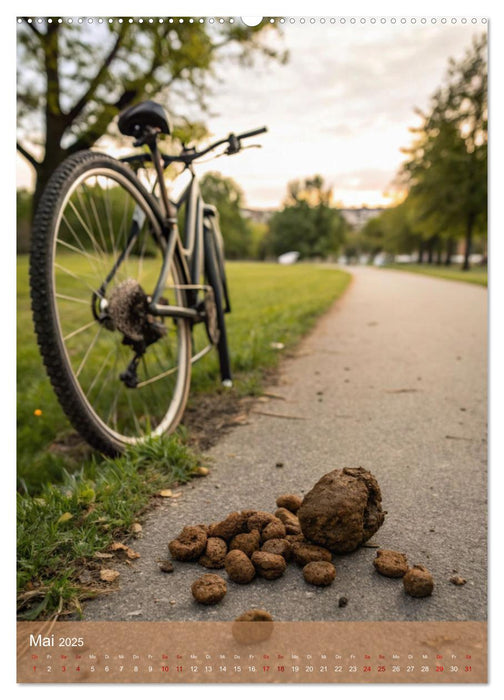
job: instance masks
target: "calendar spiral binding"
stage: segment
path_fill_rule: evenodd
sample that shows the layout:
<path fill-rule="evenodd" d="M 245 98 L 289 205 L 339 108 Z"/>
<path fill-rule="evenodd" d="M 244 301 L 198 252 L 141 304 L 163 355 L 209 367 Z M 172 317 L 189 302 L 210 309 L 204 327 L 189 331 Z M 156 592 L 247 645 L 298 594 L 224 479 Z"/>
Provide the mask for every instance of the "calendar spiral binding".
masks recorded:
<path fill-rule="evenodd" d="M 481 24 L 485 25 L 489 21 L 487 17 L 448 17 L 444 16 L 434 17 L 376 17 L 372 16 L 362 17 L 321 17 L 281 17 L 264 17 L 261 21 L 266 23 L 283 25 L 296 24 L 308 26 L 316 24 L 339 25 L 379 25 L 390 24 L 395 25 L 460 24 Z M 230 24 L 239 23 L 248 24 L 239 17 L 17 17 L 17 23 L 40 24 L 44 23 L 73 24 L 95 24 L 113 23 L 142 24 L 167 23 L 176 25 L 185 23 Z"/>

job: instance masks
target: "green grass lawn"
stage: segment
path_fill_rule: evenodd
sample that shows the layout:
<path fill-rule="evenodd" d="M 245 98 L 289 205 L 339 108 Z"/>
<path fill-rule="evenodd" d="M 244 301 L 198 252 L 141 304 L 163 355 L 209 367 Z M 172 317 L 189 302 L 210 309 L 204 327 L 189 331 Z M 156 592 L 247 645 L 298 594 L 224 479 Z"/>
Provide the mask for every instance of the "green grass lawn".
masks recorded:
<path fill-rule="evenodd" d="M 487 286 L 488 282 L 488 275 L 486 267 L 474 267 L 467 271 L 462 270 L 457 265 L 448 267 L 429 264 L 402 264 L 397 263 L 384 266 L 388 269 L 392 269 L 438 277 L 451 280 L 460 281 L 483 286 Z"/>
<path fill-rule="evenodd" d="M 18 257 L 18 294 L 17 330 L 18 336 L 18 495 L 18 586 L 23 614 L 32 619 L 69 608 L 78 609 L 81 598 L 92 593 L 79 579 L 79 572 L 91 561 L 94 552 L 106 549 L 114 540 L 126 537 L 135 518 L 158 490 L 191 479 L 202 459 L 185 445 L 184 432 L 130 450 L 117 460 L 107 460 L 95 453 L 54 450 L 54 442 L 74 433 L 55 397 L 41 361 L 32 326 L 29 297 L 27 257 Z M 277 363 L 281 354 L 270 345 L 282 342 L 288 350 L 312 327 L 315 321 L 346 288 L 351 276 L 339 270 L 325 269 L 307 264 L 288 267 L 259 263 L 231 263 L 227 266 L 233 312 L 227 318 L 236 396 L 260 394 L 264 371 Z M 215 393 L 220 387 L 216 353 L 212 352 L 193 368 L 191 401 L 196 402 L 199 395 Z"/>

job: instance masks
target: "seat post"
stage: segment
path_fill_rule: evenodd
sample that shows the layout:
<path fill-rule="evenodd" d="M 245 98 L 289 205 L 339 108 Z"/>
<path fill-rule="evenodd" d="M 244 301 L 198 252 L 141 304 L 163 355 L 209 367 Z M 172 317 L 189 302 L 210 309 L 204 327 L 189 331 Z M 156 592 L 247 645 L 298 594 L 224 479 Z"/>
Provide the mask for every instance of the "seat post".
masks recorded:
<path fill-rule="evenodd" d="M 161 195 L 161 197 L 167 222 L 173 226 L 177 226 L 177 210 L 171 202 L 169 198 L 164 178 L 163 162 L 157 144 L 157 131 L 149 137 L 150 138 L 144 142 L 146 142 L 151 152 L 154 165 L 158 179 Z"/>

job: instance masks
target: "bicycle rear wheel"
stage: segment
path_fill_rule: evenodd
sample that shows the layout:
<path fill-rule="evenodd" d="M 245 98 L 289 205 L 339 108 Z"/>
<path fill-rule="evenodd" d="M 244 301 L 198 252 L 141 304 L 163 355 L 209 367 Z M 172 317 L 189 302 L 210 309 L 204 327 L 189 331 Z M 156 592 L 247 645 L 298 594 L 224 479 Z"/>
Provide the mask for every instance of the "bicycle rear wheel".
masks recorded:
<path fill-rule="evenodd" d="M 191 333 L 189 320 L 154 318 L 147 313 L 148 296 L 153 292 L 160 273 L 165 245 L 160 214 L 157 204 L 129 168 L 107 156 L 91 152 L 81 152 L 63 162 L 50 179 L 36 213 L 30 260 L 30 282 L 33 316 L 39 347 L 52 385 L 65 412 L 73 425 L 91 445 L 109 455 L 120 453 L 126 445 L 139 444 L 151 436 L 158 436 L 173 431 L 181 419 L 187 400 L 190 381 Z M 175 254 L 162 294 L 165 303 L 186 307 L 185 280 L 180 260 Z"/>

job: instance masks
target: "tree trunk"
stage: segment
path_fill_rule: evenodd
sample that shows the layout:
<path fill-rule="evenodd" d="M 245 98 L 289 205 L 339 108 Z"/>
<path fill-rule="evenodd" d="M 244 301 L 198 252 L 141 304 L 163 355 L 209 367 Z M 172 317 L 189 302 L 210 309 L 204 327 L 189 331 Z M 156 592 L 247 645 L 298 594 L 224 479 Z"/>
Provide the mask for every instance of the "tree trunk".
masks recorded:
<path fill-rule="evenodd" d="M 464 261 L 462 268 L 464 270 L 469 270 L 470 268 L 469 258 L 471 254 L 472 242 L 472 236 L 474 221 L 474 215 L 470 212 L 467 217 L 466 228 L 465 244 Z"/>
<path fill-rule="evenodd" d="M 420 264 L 423 263 L 424 255 L 424 243 L 422 242 L 420 242 L 419 246 L 418 255 L 418 260 L 416 261 Z"/>
<path fill-rule="evenodd" d="M 434 239 L 432 238 L 428 240 L 427 245 L 427 262 L 428 264 L 432 264 L 433 260 L 434 246 Z"/>
<path fill-rule="evenodd" d="M 452 237 L 449 237 L 447 241 L 446 255 L 445 260 L 445 266 L 450 266 L 451 264 L 451 260 L 453 253 L 453 246 L 454 242 Z"/>
<path fill-rule="evenodd" d="M 436 250 L 436 265 L 440 266 L 442 263 L 442 250 L 441 243 L 438 243 Z"/>
<path fill-rule="evenodd" d="M 35 188 L 32 201 L 32 225 L 38 205 L 43 192 L 53 172 L 64 159 L 66 154 L 65 151 L 57 147 L 50 147 L 47 152 L 42 162 L 37 168 Z"/>

